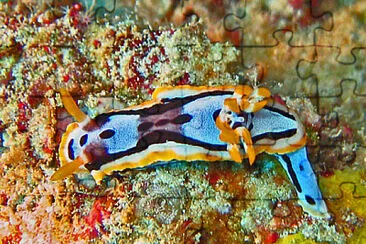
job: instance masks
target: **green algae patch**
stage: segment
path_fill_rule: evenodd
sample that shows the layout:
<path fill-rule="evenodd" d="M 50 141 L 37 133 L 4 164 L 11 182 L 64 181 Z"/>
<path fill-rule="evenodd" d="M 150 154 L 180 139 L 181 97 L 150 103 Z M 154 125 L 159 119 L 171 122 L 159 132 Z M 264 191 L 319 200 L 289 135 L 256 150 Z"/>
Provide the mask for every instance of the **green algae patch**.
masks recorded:
<path fill-rule="evenodd" d="M 324 199 L 330 199 L 326 202 L 331 211 L 338 211 L 340 207 L 346 207 L 351 209 L 361 216 L 366 218 L 366 210 L 361 202 L 364 202 L 366 197 L 366 188 L 364 179 L 365 170 L 362 169 L 356 170 L 349 168 L 347 168 L 343 170 L 335 170 L 333 175 L 330 177 L 319 177 L 319 182 L 323 195 Z"/>
<path fill-rule="evenodd" d="M 365 178 L 365 169 L 355 169 L 347 168 L 343 170 L 336 170 L 331 177 L 320 177 L 319 182 L 325 199 L 330 213 L 333 215 L 339 227 L 341 228 L 348 238 L 348 243 L 361 243 L 360 241 L 365 237 L 366 229 L 364 224 L 364 220 L 366 217 L 366 210 L 364 206 L 366 198 L 366 190 L 364 176 Z"/>

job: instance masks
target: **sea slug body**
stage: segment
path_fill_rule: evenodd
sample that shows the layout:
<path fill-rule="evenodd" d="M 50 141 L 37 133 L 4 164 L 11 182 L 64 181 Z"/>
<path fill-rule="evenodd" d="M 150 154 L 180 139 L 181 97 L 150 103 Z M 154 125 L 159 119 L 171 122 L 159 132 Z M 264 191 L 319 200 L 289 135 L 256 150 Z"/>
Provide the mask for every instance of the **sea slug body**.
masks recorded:
<path fill-rule="evenodd" d="M 59 150 L 59 155 L 62 167 L 50 178 L 54 180 L 60 180 L 81 169 L 89 171 L 99 185 L 105 175 L 109 175 L 114 171 L 143 167 L 160 162 L 168 162 L 172 160 L 193 161 L 199 160 L 210 161 L 230 160 L 241 163 L 246 157 L 252 165 L 257 155 L 263 152 L 275 155 L 287 173 L 297 192 L 300 203 L 305 211 L 314 216 L 323 217 L 329 216 L 306 152 L 306 137 L 304 128 L 295 112 L 271 98 L 269 90 L 265 88 L 253 88 L 247 85 L 208 87 L 184 86 L 157 88 L 153 95 L 153 99 L 140 105 L 99 115 L 91 119 L 78 108 L 73 99 L 66 90 L 61 89 L 61 95 L 64 106 L 77 122 L 70 124 L 62 138 Z"/>

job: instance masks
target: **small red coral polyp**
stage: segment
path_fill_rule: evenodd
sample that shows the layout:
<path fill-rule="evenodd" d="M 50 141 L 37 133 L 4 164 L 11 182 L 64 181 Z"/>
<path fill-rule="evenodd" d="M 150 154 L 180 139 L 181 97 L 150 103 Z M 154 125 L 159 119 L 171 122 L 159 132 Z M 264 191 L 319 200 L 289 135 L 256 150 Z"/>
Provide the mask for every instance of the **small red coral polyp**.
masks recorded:
<path fill-rule="evenodd" d="M 73 9 L 75 9 L 77 11 L 81 11 L 82 9 L 83 8 L 81 3 L 76 3 L 73 5 Z"/>
<path fill-rule="evenodd" d="M 343 128 L 342 133 L 343 131 L 343 137 L 349 140 L 351 140 L 353 137 L 353 132 L 352 128 L 346 125 L 344 125 Z"/>
<path fill-rule="evenodd" d="M 323 171 L 319 174 L 321 174 L 321 176 L 328 178 L 326 177 L 330 177 L 334 175 L 334 171 L 332 170 L 325 170 L 327 171 Z"/>
<path fill-rule="evenodd" d="M 7 194 L 3 193 L 0 193 L 0 205 L 5 206 L 7 206 L 8 201 L 8 197 Z"/>
<path fill-rule="evenodd" d="M 83 21 L 81 17 L 82 17 L 80 13 L 81 12 L 83 8 L 82 4 L 76 2 L 70 10 L 68 15 L 70 16 L 72 25 L 75 27 L 81 27 L 85 25 L 89 21 Z"/>
<path fill-rule="evenodd" d="M 63 81 L 66 82 L 68 82 L 70 79 L 70 75 L 66 74 L 63 76 Z"/>
<path fill-rule="evenodd" d="M 97 49 L 101 47 L 101 42 L 98 40 L 94 40 L 93 43 L 94 48 Z"/>
<path fill-rule="evenodd" d="M 82 9 L 82 5 L 79 3 L 75 3 L 71 9 L 70 10 L 69 15 L 70 17 L 74 17 L 77 16 Z"/>
<path fill-rule="evenodd" d="M 299 9 L 303 8 L 304 4 L 304 0 L 290 0 L 289 3 L 294 9 Z"/>
<path fill-rule="evenodd" d="M 52 154 L 53 153 L 53 149 L 50 148 L 46 146 L 45 145 L 42 149 L 45 153 L 50 154 Z"/>
<path fill-rule="evenodd" d="M 56 49 L 54 48 L 49 47 L 51 46 L 43 46 L 44 51 L 48 54 L 55 54 L 56 53 Z"/>
<path fill-rule="evenodd" d="M 189 73 L 184 73 L 183 77 L 182 77 L 178 80 L 177 85 L 185 85 L 189 84 L 190 77 Z"/>
<path fill-rule="evenodd" d="M 18 132 L 21 133 L 26 131 L 28 126 L 28 117 L 29 109 L 27 104 L 23 102 L 19 102 L 18 105 L 19 113 L 17 121 Z"/>
<path fill-rule="evenodd" d="M 208 181 L 211 186 L 213 186 L 220 180 L 221 176 L 217 171 L 213 171 L 211 170 L 205 177 Z"/>
<path fill-rule="evenodd" d="M 43 22 L 45 25 L 48 25 L 52 23 L 53 21 L 53 19 L 44 19 Z"/>
<path fill-rule="evenodd" d="M 108 208 L 108 203 L 106 198 L 100 198 L 95 201 L 90 211 L 89 215 L 87 215 L 84 219 L 86 223 L 90 228 L 85 234 L 89 236 L 91 239 L 95 238 L 99 236 L 99 230 L 103 231 L 104 232 L 102 225 L 103 218 L 104 219 L 108 219 L 111 213 L 107 208 Z M 100 228 L 97 227 L 100 226 Z"/>
<path fill-rule="evenodd" d="M 275 232 L 270 232 L 265 235 L 264 243 L 266 244 L 275 243 L 279 238 L 279 234 Z"/>

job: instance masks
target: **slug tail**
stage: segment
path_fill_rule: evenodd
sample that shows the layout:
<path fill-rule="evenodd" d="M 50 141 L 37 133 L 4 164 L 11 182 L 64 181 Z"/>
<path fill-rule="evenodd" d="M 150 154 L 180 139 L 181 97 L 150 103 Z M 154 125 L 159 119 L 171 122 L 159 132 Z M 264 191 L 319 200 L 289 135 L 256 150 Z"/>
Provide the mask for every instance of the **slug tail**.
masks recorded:
<path fill-rule="evenodd" d="M 275 154 L 277 158 L 282 165 L 293 184 L 297 192 L 299 203 L 302 207 L 305 212 L 309 213 L 312 217 L 329 218 L 330 216 L 318 185 L 316 177 L 311 166 L 311 164 L 307 157 L 306 146 L 293 152 L 281 155 Z"/>

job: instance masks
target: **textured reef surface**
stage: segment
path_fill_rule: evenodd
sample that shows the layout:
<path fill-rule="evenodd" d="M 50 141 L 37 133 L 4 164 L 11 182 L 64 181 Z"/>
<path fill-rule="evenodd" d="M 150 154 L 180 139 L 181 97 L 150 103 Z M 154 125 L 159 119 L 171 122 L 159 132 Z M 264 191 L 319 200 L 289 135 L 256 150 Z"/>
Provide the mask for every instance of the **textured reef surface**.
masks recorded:
<path fill-rule="evenodd" d="M 339 243 L 360 243 L 365 240 L 366 159 L 365 150 L 358 145 L 365 145 L 365 102 L 345 87 L 342 95 L 324 99 L 318 111 L 315 106 L 313 96 L 314 83 L 294 81 L 294 71 L 288 68 L 300 58 L 311 57 L 315 48 L 307 47 L 293 49 L 289 46 L 258 49 L 248 48 L 244 55 L 240 47 L 240 32 L 231 31 L 244 20 L 230 17 L 229 12 L 241 16 L 244 6 L 255 24 L 249 27 L 246 41 L 259 45 L 272 37 L 267 32 L 295 24 L 298 36 L 292 42 L 298 44 L 309 39 L 309 29 L 319 24 L 302 1 L 262 1 L 261 5 L 253 2 L 197 1 L 140 1 L 136 4 L 127 1 L 125 5 L 99 2 L 70 3 L 72 2 L 0 1 L 0 238 L 3 243 L 63 243 L 91 241 L 134 243 Z M 57 149 L 62 135 L 72 119 L 64 109 L 58 92 L 60 88 L 67 88 L 78 102 L 80 107 L 91 116 L 137 104 L 150 99 L 155 87 L 173 85 L 232 85 L 244 83 L 259 83 L 282 96 L 289 106 L 298 112 L 306 127 L 309 140 L 309 156 L 331 215 L 331 219 L 317 219 L 307 215 L 297 203 L 295 190 L 275 157 L 264 154 L 259 156 L 254 166 L 229 162 L 172 162 L 158 166 L 124 171 L 108 177 L 98 187 L 88 173 L 81 173 L 59 182 L 50 181 L 51 176 L 59 166 Z M 334 36 L 320 35 L 319 40 L 329 42 L 335 39 L 356 43 L 366 40 L 364 27 L 366 6 L 361 3 L 350 3 L 348 7 L 340 8 L 333 14 L 334 23 L 342 27 L 334 29 Z M 332 74 L 322 88 L 332 94 L 342 85 L 332 82 L 341 73 L 347 71 L 347 67 Z M 320 80 L 333 65 L 320 59 L 322 71 L 317 72 Z M 329 142 L 335 146 L 319 150 L 319 145 Z M 287 32 L 281 32 L 278 37 L 287 40 Z M 315 70 L 303 70 L 304 77 Z M 355 35 L 352 40 L 347 40 L 351 32 Z M 356 69 L 355 76 L 365 74 Z M 243 54 L 246 58 L 243 69 Z"/>

